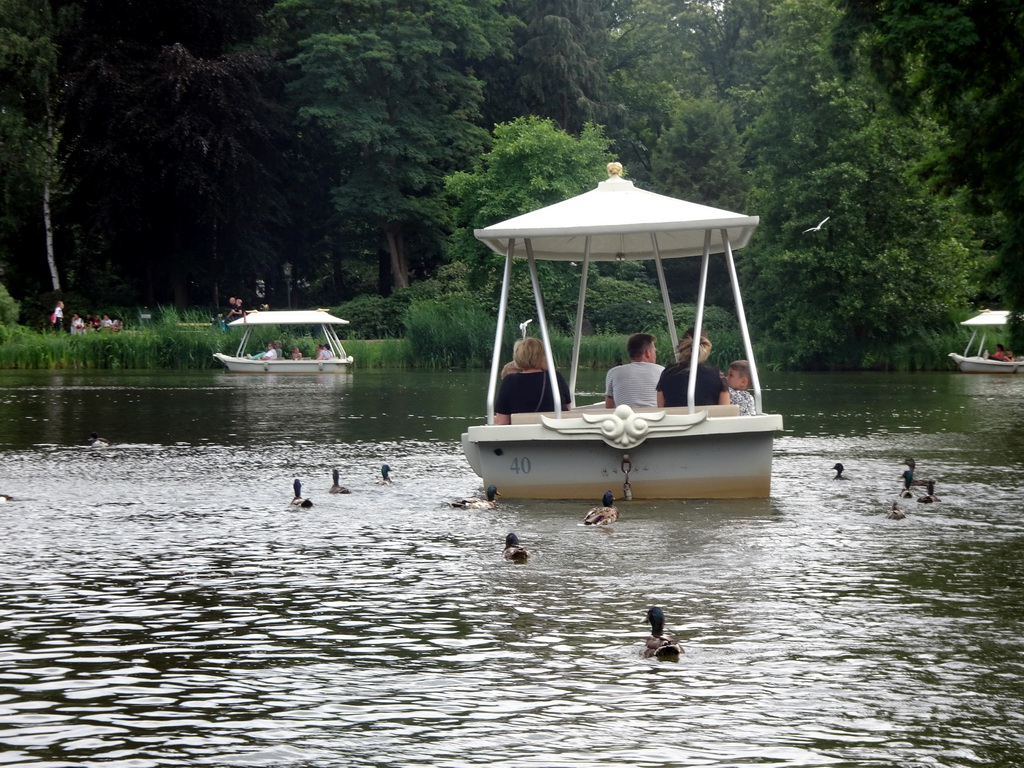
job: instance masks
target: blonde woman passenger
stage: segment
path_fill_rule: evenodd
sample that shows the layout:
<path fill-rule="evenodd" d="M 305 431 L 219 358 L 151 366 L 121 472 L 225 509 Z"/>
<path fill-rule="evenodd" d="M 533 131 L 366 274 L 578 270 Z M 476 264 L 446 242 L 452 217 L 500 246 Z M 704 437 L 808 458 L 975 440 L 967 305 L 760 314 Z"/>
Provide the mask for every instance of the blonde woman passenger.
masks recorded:
<path fill-rule="evenodd" d="M 541 341 L 532 337 L 516 340 L 514 347 L 513 361 L 519 370 L 508 374 L 502 379 L 495 406 L 495 425 L 510 425 L 512 413 L 554 411 L 554 402 L 549 381 L 548 364 Z M 568 384 L 559 372 L 555 372 L 562 410 L 569 410 L 571 406 Z"/>

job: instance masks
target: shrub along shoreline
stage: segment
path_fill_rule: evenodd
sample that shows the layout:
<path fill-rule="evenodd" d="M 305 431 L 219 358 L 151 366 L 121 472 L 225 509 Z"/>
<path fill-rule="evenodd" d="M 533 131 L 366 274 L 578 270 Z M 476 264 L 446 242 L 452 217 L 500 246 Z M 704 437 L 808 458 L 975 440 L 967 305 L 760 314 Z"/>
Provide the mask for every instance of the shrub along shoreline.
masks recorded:
<path fill-rule="evenodd" d="M 223 330 L 209 322 L 208 316 L 165 309 L 149 324 L 116 332 L 100 330 L 80 335 L 0 325 L 0 369 L 144 369 L 185 370 L 224 369 L 212 356 L 216 352 L 234 355 L 241 337 L 241 329 Z M 427 305 L 411 308 L 406 318 L 404 338 L 343 340 L 346 351 L 355 358 L 354 368 L 487 369 L 490 365 L 494 333 L 493 322 L 475 307 L 461 311 Z M 955 323 L 945 334 L 919 332 L 875 346 L 860 345 L 857 358 L 842 365 L 829 365 L 830 370 L 952 370 L 947 353 L 962 350 L 967 338 Z M 625 362 L 626 334 L 602 334 L 583 337 L 579 364 L 585 368 L 606 368 Z M 270 340 L 281 340 L 286 351 L 297 345 L 306 356 L 314 356 L 317 337 L 295 333 L 293 328 L 257 327 L 253 333 L 249 351 L 262 350 Z M 739 331 L 710 329 L 714 349 L 710 362 L 724 371 L 732 360 L 745 357 Z M 758 366 L 763 370 L 790 370 L 791 345 L 771 341 L 755 345 Z M 564 370 L 571 358 L 572 338 L 556 332 L 551 337 L 557 367 Z M 665 330 L 651 330 L 658 338 L 659 363 L 667 365 L 674 361 Z M 511 359 L 513 342 L 519 337 L 519 328 L 510 324 L 505 334 L 503 360 Z"/>

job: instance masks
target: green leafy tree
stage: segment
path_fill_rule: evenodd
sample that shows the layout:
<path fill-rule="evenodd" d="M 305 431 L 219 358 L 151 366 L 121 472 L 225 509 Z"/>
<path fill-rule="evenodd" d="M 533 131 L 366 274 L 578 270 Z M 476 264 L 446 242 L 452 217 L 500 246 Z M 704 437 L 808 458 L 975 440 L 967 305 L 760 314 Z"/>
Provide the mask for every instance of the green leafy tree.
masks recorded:
<path fill-rule="evenodd" d="M 839 0 L 843 14 L 834 34 L 834 49 L 847 75 L 869 65 L 901 111 L 918 108 L 937 118 L 948 130 L 949 140 L 934 150 L 933 174 L 950 188 L 967 184 L 982 203 L 989 202 L 1006 217 L 1001 265 L 1004 294 L 1014 310 L 1024 310 L 1024 133 L 1020 128 L 1024 120 L 1024 4 L 1021 0 L 946 2 L 927 0 L 893 3 L 875 0 Z M 1024 345 L 1024 324 L 1015 326 L 1014 346 Z"/>
<path fill-rule="evenodd" d="M 673 114 L 673 122 L 661 137 L 653 154 L 651 186 L 657 191 L 672 196 L 728 210 L 742 211 L 746 206 L 747 184 L 741 169 L 742 148 L 731 110 L 727 104 L 706 100 L 688 99 L 680 102 Z"/>
<path fill-rule="evenodd" d="M 605 66 L 610 32 L 610 3 L 606 0 L 508 0 L 504 6 L 514 23 L 514 43 L 511 57 L 489 61 L 485 76 L 489 83 L 485 112 L 492 123 L 506 122 L 520 116 L 531 115 L 550 119 L 562 129 L 578 136 L 587 122 L 606 122 L 616 114 L 616 107 L 607 101 L 607 78 Z"/>
<path fill-rule="evenodd" d="M 41 210 L 45 240 L 45 252 L 53 289 L 60 292 L 61 286 L 54 249 L 51 198 L 58 175 L 56 149 L 59 132 L 57 114 L 57 57 L 56 26 L 49 2 L 29 2 L 25 0 L 1 0 L 0 5 L 0 255 L 6 242 L 19 239 L 20 234 L 34 231 L 28 224 L 36 210 Z M 27 252 L 36 252 L 36 248 L 29 246 Z"/>
<path fill-rule="evenodd" d="M 942 132 L 927 119 L 907 120 L 890 110 L 874 82 L 865 77 L 842 80 L 829 53 L 824 34 L 836 20 L 836 10 L 820 0 L 785 0 L 779 7 L 779 23 L 784 30 L 768 52 L 772 68 L 763 90 L 762 113 L 747 136 L 756 163 L 753 209 L 762 219 L 753 245 L 742 252 L 754 319 L 791 350 L 791 362 L 802 366 L 860 365 L 862 351 L 885 339 L 903 335 L 911 316 L 916 327 L 939 324 L 975 290 L 977 253 L 968 218 L 953 201 L 935 197 L 914 172 L 923 157 L 944 140 Z M 819 231 L 805 232 L 827 216 L 829 220 Z"/>
<path fill-rule="evenodd" d="M 440 193 L 445 175 L 463 166 L 486 143 L 486 133 L 476 125 L 482 100 L 482 85 L 471 66 L 508 44 L 508 24 L 496 11 L 497 0 L 434 0 L 426 5 L 405 0 L 361 0 L 340 4 L 332 0 L 283 0 L 276 5 L 276 14 L 285 29 L 280 35 L 291 52 L 289 93 L 294 101 L 299 129 L 319 136 L 331 147 L 332 188 L 327 192 L 340 219 L 383 242 L 389 256 L 390 276 L 395 287 L 407 287 L 418 261 L 422 272 L 439 257 L 442 234 L 451 223 Z"/>
<path fill-rule="evenodd" d="M 251 285 L 276 258 L 275 230 L 285 219 L 277 181 L 280 160 L 287 146 L 281 114 L 267 94 L 271 59 L 251 42 L 263 29 L 262 13 L 270 0 L 172 0 L 167 3 L 126 5 L 102 0 L 81 5 L 78 24 L 64 38 L 64 77 L 68 84 L 64 150 L 66 172 L 73 185 L 69 214 L 80 224 L 81 263 L 93 267 L 105 259 L 107 268 L 129 276 L 148 302 L 174 300 L 180 304 L 193 300 L 192 287 L 201 288 L 203 299 L 216 301 L 219 283 Z"/>
<path fill-rule="evenodd" d="M 455 202 L 456 229 L 450 243 L 450 257 L 473 266 L 474 284 L 494 301 L 500 284 L 503 260 L 474 238 L 473 230 L 543 207 L 592 189 L 606 176 L 605 167 L 612 158 L 608 152 L 609 142 L 600 127 L 587 124 L 577 139 L 559 128 L 551 120 L 529 117 L 495 126 L 492 149 L 477 160 L 471 171 L 454 173 L 447 181 L 447 190 Z M 554 324 L 571 325 L 579 284 L 565 269 L 552 269 L 552 264 L 540 263 L 537 268 L 542 277 L 549 318 Z M 510 305 L 515 316 L 525 319 L 534 315 L 532 295 L 524 263 L 517 263 Z"/>

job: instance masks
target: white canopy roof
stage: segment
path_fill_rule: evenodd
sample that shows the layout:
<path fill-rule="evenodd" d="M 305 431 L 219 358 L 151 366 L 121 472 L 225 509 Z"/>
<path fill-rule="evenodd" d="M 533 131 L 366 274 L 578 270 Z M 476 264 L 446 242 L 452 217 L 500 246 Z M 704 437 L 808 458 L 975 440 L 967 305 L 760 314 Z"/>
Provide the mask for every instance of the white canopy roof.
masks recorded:
<path fill-rule="evenodd" d="M 584 252 L 585 240 L 589 235 L 591 242 L 590 259 L 596 261 L 653 259 L 652 235 L 656 236 L 661 258 L 701 256 L 703 252 L 705 231 L 711 230 L 710 253 L 724 252 L 721 229 L 726 229 L 731 247 L 737 249 L 747 245 L 760 219 L 681 200 L 635 188 L 633 183 L 618 176 L 611 176 L 594 190 L 532 212 L 474 231 L 476 237 L 497 253 L 506 254 L 510 239 L 517 239 L 516 254 L 522 256 L 527 254 L 518 241 L 530 238 L 535 258 L 546 260 L 579 260 Z"/>
<path fill-rule="evenodd" d="M 1009 311 L 994 311 L 984 310 L 974 317 L 962 322 L 961 325 L 968 326 L 986 326 L 1003 325 L 1007 323 Z"/>
<path fill-rule="evenodd" d="M 257 311 L 250 311 L 245 317 L 237 319 L 227 324 L 232 327 L 246 325 L 291 325 L 314 324 L 341 325 L 349 324 L 348 320 L 336 317 L 323 310 L 312 310 Z"/>

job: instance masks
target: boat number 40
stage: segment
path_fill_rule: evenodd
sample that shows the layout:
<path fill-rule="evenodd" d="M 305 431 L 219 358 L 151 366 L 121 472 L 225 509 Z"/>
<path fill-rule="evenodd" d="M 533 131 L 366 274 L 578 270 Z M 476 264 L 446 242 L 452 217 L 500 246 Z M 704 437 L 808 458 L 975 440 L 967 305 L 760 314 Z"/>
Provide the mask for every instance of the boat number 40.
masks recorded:
<path fill-rule="evenodd" d="M 528 456 L 514 458 L 511 465 L 511 471 L 517 474 L 529 474 L 531 470 L 531 462 Z"/>

